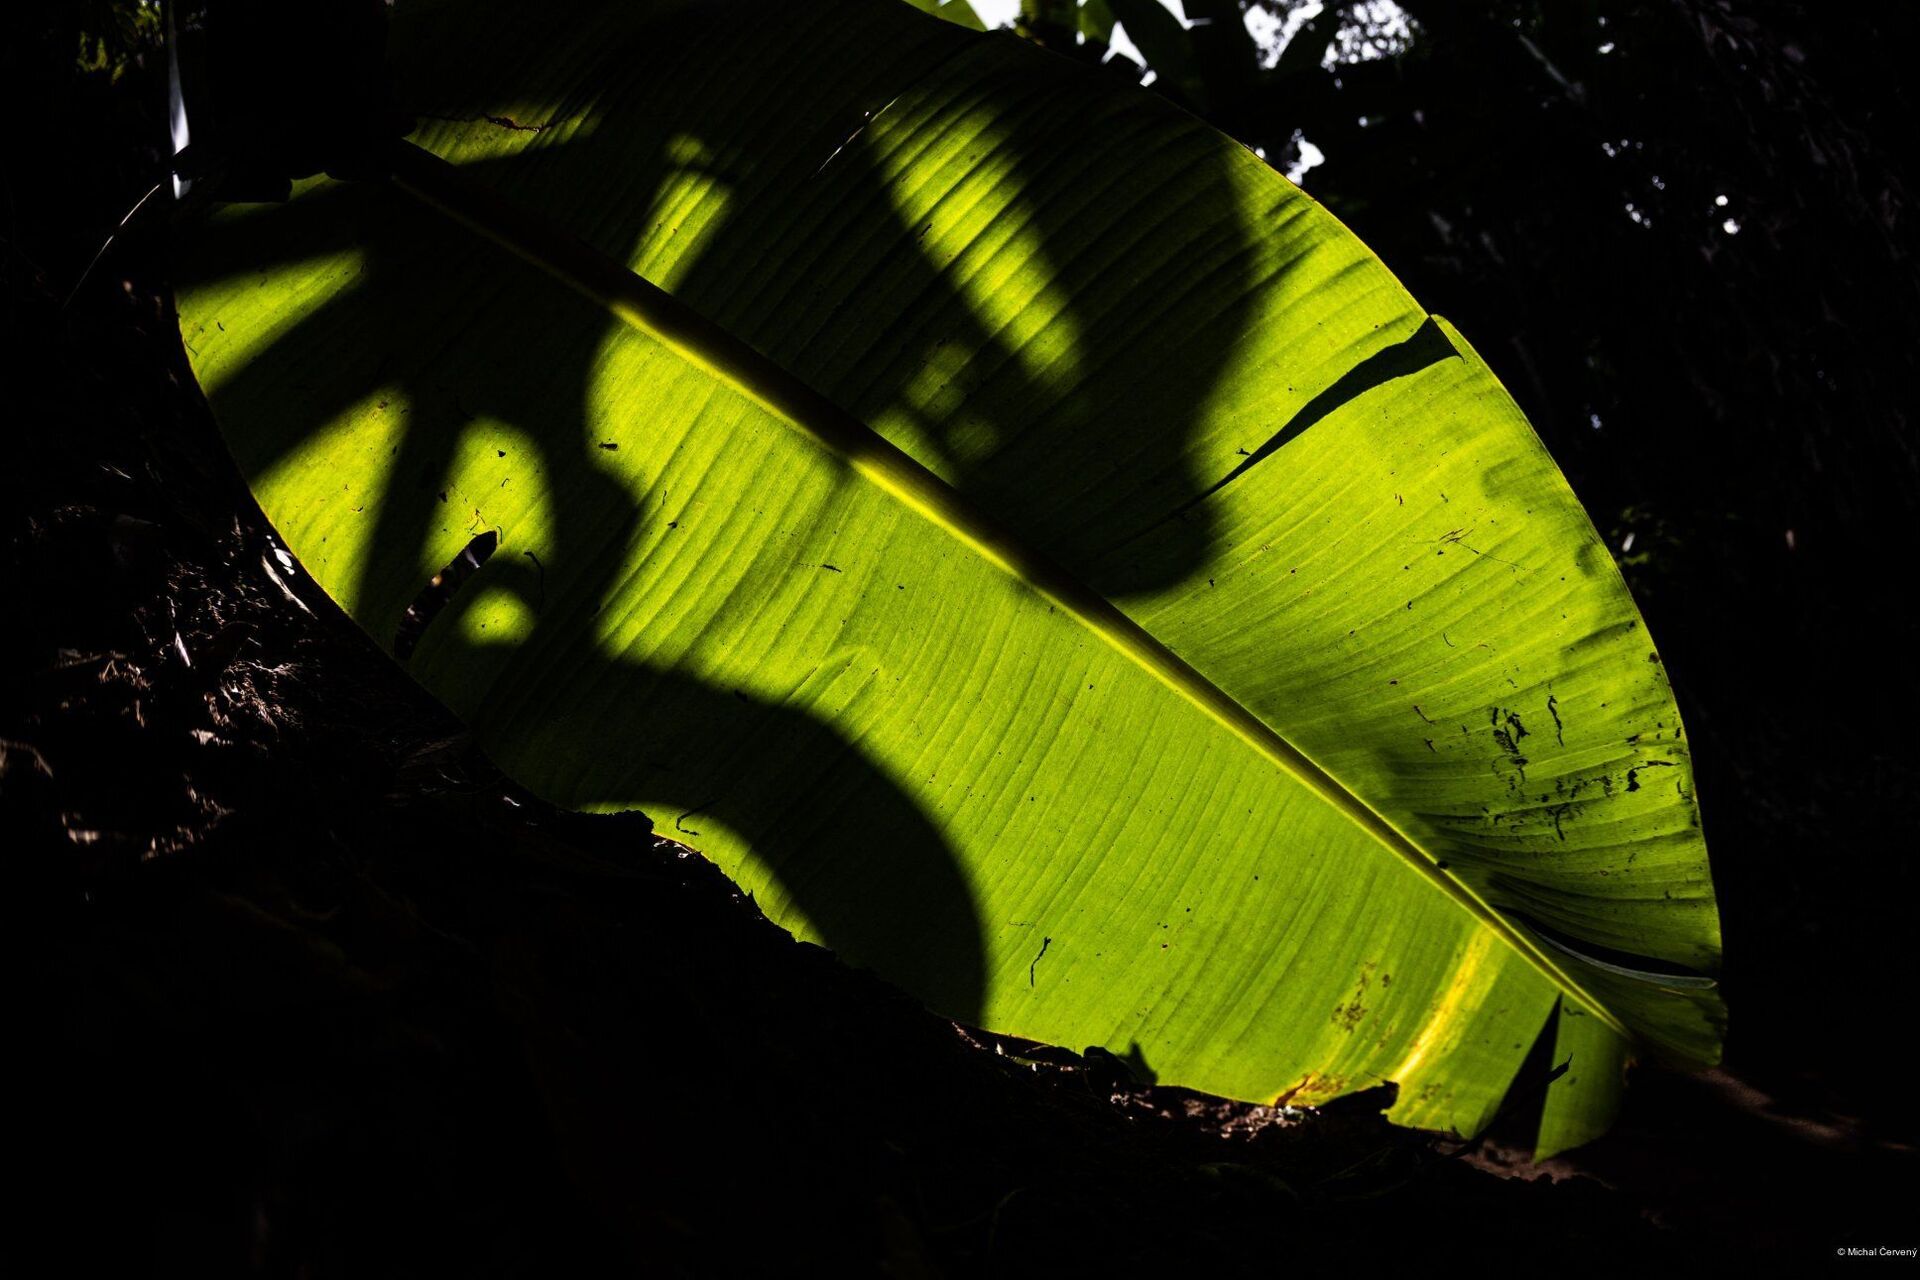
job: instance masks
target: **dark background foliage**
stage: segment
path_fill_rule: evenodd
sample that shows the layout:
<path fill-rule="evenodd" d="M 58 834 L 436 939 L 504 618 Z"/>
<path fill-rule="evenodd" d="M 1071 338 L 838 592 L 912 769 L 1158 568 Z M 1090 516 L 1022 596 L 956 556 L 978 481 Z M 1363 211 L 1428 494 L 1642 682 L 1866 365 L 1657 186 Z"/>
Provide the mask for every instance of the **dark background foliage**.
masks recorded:
<path fill-rule="evenodd" d="M 1228 0 L 1189 4 L 1235 18 L 1143 50 L 1166 69 L 1156 85 L 1286 167 L 1310 144 L 1326 157 L 1303 182 L 1483 352 L 1527 410 L 1617 552 L 1668 661 L 1693 740 L 1727 935 L 1728 1068 L 1700 1080 L 1641 1075 L 1620 1130 L 1535 1181 L 1497 1140 L 1465 1152 L 1388 1130 L 1365 1105 L 1298 1123 L 1132 1083 L 1117 1064 L 963 1036 L 767 927 L 711 877 L 626 823 L 546 813 L 504 784 L 390 662 L 285 571 L 190 387 L 166 302 L 164 218 L 139 218 L 66 304 L 93 251 L 165 167 L 164 63 L 154 8 L 100 0 L 10 12 L 6 77 L 24 110 L 8 169 L 3 275 L 14 387 L 0 484 L 6 617 L 0 633 L 0 808 L 24 1085 L 13 1100 L 40 1238 L 75 1265 L 153 1259 L 215 1272 L 368 1274 L 561 1270 L 637 1256 L 697 1271 L 798 1256 L 905 1275 L 994 1266 L 1272 1271 L 1305 1256 L 1429 1261 L 1484 1240 L 1494 1266 L 1829 1256 L 1837 1245 L 1908 1245 L 1916 1108 L 1901 1051 L 1914 995 L 1916 628 L 1911 604 L 1920 468 L 1914 433 L 1920 321 L 1911 76 L 1920 5 L 1759 0 L 1406 0 L 1414 37 L 1391 56 L 1323 66 L 1327 43 L 1367 37 L 1370 8 L 1331 4 L 1270 68 Z M 1101 51 L 1065 39 L 1040 6 L 1030 33 L 1084 59 Z"/>

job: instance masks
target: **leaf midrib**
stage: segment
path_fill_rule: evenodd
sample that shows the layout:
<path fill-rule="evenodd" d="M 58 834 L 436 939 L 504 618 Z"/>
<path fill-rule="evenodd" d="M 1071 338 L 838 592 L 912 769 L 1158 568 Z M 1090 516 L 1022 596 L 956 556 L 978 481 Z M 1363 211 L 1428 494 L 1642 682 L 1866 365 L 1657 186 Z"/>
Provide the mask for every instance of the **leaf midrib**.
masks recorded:
<path fill-rule="evenodd" d="M 1336 808 L 1516 951 L 1554 985 L 1573 996 L 1622 1036 L 1635 1040 L 1632 1030 L 1536 944 L 1384 817 L 1110 602 L 1048 559 L 1033 551 L 913 458 L 793 374 L 616 260 L 458 172 L 453 164 L 404 140 L 392 148 L 390 178 L 398 189 L 532 264 L 838 454 L 854 470 L 1053 604 Z"/>

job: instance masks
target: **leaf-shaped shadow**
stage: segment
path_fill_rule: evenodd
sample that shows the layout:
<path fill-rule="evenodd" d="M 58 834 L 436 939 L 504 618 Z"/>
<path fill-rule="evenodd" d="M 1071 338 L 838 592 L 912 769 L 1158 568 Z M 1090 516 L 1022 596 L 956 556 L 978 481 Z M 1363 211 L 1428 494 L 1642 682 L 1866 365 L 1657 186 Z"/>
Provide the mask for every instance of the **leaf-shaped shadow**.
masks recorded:
<path fill-rule="evenodd" d="M 803 915 L 846 956 L 888 974 L 939 1007 L 963 1018 L 977 1012 L 983 983 L 980 936 L 967 887 L 941 835 L 891 781 L 830 727 L 800 712 L 595 650 L 590 603 L 603 598 L 644 517 L 634 492 L 584 436 L 582 405 L 609 322 L 602 311 L 436 219 L 395 192 L 341 187 L 235 221 L 195 266 L 204 279 L 258 265 L 266 245 L 325 245 L 350 226 L 360 278 L 211 390 L 212 409 L 230 428 L 243 469 L 256 484 L 302 456 L 331 425 L 371 394 L 387 401 L 396 420 L 379 490 L 342 514 L 373 521 L 370 553 L 343 582 L 312 561 L 315 541 L 288 536 L 361 623 L 386 642 L 448 540 L 489 527 L 487 510 L 449 487 L 455 460 L 490 430 L 510 449 L 516 477 L 535 477 L 548 495 L 543 534 L 534 545 L 510 536 L 430 629 L 411 667 L 430 690 L 480 690 L 516 656 L 552 652 L 570 676 L 509 742 L 490 736 L 487 698 L 447 697 L 516 780 L 551 799 L 592 809 L 632 806 L 637 796 L 572 765 L 586 732 L 609 780 L 645 775 L 645 791 L 690 815 L 675 835 L 692 840 L 704 820 L 722 822 L 748 841 Z M 486 323 L 458 328 L 463 377 L 451 383 L 437 365 L 450 315 L 434 298 L 433 282 L 470 275 L 477 260 L 539 299 L 539 339 Z M 532 625 L 505 644 L 464 623 L 479 600 L 498 606 L 501 592 L 516 599 Z M 608 715 L 608 691 L 618 690 L 617 714 Z"/>
<path fill-rule="evenodd" d="M 213 406 L 254 484 L 342 452 L 315 445 L 345 419 L 372 424 L 355 448 L 364 466 L 323 520 L 372 521 L 352 541 L 372 550 L 329 569 L 324 529 L 288 539 L 363 625 L 386 642 L 428 575 L 531 487 L 543 494 L 537 546 L 508 529 L 500 549 L 428 633 L 412 666 L 520 782 L 561 803 L 607 810 L 665 796 L 683 815 L 678 836 L 718 821 L 747 841 L 788 902 L 837 950 L 962 1020 L 980 1011 L 988 979 L 978 912 L 954 851 L 896 780 L 829 724 L 761 693 L 724 687 L 601 646 L 594 616 L 626 575 L 649 571 L 633 552 L 669 518 L 646 508 L 647 482 L 597 440 L 596 366 L 616 321 L 540 273 L 388 188 L 322 186 L 284 206 L 253 209 L 203 235 L 189 274 L 203 284 L 261 274 L 303 260 L 334 261 L 324 294 L 208 385 Z M 689 128 L 726 198 L 692 253 L 673 265 L 674 291 L 858 414 L 918 436 L 927 462 L 1035 546 L 1110 592 L 1151 590 L 1192 574 L 1207 544 L 1207 517 L 1199 507 L 1158 539 L 1150 565 L 1098 560 L 1101 553 L 1200 492 L 1186 437 L 1233 357 L 1253 268 L 1248 231 L 1214 152 L 1184 155 L 1174 173 L 1185 195 L 1137 226 L 1078 146 L 1078 122 L 1055 115 L 1033 77 L 985 78 L 971 92 L 999 112 L 993 185 L 1023 194 L 981 229 L 961 221 L 957 234 L 990 239 L 1005 219 L 1048 279 L 1039 331 L 1019 311 L 985 315 L 975 263 L 926 230 L 946 216 L 902 203 L 898 155 L 856 123 L 798 119 L 747 129 L 711 103 L 691 115 L 640 109 L 674 97 L 636 73 L 593 91 L 605 119 L 565 140 L 462 166 L 471 178 L 508 194 L 605 190 L 610 171 L 623 194 L 581 230 L 619 261 L 644 260 L 665 190 L 687 172 Z M 489 735 L 514 682 L 498 678 L 518 662 L 546 671 L 538 707 L 514 704 L 515 733 Z M 1202 208 L 1218 213 L 1206 242 L 1158 241 L 1166 227 Z M 500 489 L 482 492 L 471 459 L 499 461 Z M 520 617 L 508 636 L 485 633 L 486 617 Z M 973 74 L 943 53 L 929 74 Z M 680 29 L 662 47 L 719 37 Z"/>

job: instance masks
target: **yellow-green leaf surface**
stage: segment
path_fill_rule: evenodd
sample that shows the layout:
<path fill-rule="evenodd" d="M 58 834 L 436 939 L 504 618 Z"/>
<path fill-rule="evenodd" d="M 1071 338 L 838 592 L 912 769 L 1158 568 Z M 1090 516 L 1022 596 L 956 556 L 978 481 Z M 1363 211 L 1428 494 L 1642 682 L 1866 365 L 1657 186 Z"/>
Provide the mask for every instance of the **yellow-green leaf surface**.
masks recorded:
<path fill-rule="evenodd" d="M 1604 546 L 1518 409 L 1458 332 L 1424 312 L 1343 226 L 1250 153 L 1148 94 L 1000 35 L 975 35 L 888 0 L 793 5 L 789 4 L 403 5 L 395 68 L 422 147 L 388 186 L 308 181 L 285 206 L 230 207 L 192 229 L 178 289 L 184 337 L 200 380 L 265 510 L 310 573 L 384 644 L 429 576 L 487 530 L 499 548 L 424 635 L 410 667 L 518 781 L 563 806 L 642 810 L 726 868 L 778 922 L 890 977 L 953 1017 L 1074 1047 L 1102 1045 L 1169 1081 L 1236 1097 L 1309 1103 L 1393 1081 L 1396 1121 L 1466 1133 L 1482 1127 L 1557 1008 L 1581 1009 L 1580 1051 L 1708 1063 L 1718 1054 L 1717 921 L 1685 741 L 1661 664 Z M 1555 1134 L 1586 1134 L 1612 1095 L 1561 1088 L 1547 1100 Z"/>

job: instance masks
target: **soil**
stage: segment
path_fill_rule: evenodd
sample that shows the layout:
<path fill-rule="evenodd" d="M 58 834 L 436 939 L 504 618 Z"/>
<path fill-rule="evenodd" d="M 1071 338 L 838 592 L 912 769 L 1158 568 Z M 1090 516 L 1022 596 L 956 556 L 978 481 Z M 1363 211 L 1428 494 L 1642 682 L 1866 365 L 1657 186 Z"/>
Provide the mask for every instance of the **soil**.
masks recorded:
<path fill-rule="evenodd" d="M 133 228 L 68 303 L 82 242 L 130 204 L 144 163 L 123 103 L 104 87 L 75 102 L 81 121 L 122 151 L 40 190 L 37 209 L 13 212 L 4 273 L 14 400 L 0 472 L 5 622 L 0 628 L 0 842 L 13 883 L 3 900 L 18 995 L 15 1169 L 26 1198 L 11 1245 L 82 1275 L 116 1269 L 311 1276 L 803 1270 L 921 1276 L 982 1272 L 1268 1274 L 1316 1264 L 1538 1266 L 1579 1274 L 1632 1266 L 1800 1269 L 1847 1246 L 1914 1247 L 1915 1151 L 1893 1042 L 1855 1026 L 1851 1073 L 1798 1062 L 1782 1037 L 1735 1040 L 1726 1069 L 1696 1078 L 1637 1072 L 1621 1124 L 1602 1141 L 1542 1166 L 1525 1162 L 1505 1131 L 1466 1145 L 1387 1126 L 1377 1093 L 1315 1111 L 1252 1107 L 1134 1081 L 1121 1061 L 997 1038 L 951 1024 L 766 922 L 715 870 L 635 816 L 592 818 L 556 812 L 515 790 L 387 656 L 287 563 L 225 453 L 180 357 L 158 228 Z M 1911 993 L 1896 985 L 1881 1008 L 1895 1017 Z M 1754 1001 L 1816 998 L 1812 985 Z"/>

